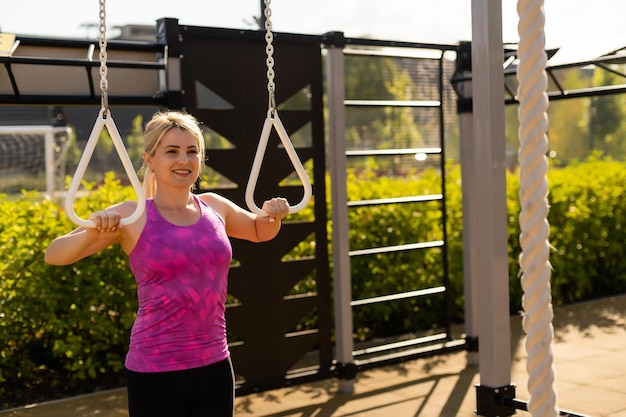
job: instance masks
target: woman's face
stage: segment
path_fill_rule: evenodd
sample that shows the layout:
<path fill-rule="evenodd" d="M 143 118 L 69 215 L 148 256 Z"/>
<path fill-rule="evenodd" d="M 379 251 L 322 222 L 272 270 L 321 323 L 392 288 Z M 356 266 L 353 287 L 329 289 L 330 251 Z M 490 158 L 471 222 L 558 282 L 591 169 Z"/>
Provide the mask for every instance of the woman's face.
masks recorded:
<path fill-rule="evenodd" d="M 176 187 L 191 187 L 195 182 L 199 176 L 201 161 L 200 151 L 196 137 L 189 131 L 177 128 L 172 128 L 164 134 L 153 156 L 145 156 L 147 163 L 153 170 L 158 186 L 165 185 L 170 185 Z"/>

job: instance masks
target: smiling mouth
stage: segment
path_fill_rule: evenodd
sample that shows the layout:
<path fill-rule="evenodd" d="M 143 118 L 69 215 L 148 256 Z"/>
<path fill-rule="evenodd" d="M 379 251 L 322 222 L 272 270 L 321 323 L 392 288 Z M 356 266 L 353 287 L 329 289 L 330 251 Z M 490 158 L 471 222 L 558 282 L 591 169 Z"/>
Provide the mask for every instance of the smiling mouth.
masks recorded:
<path fill-rule="evenodd" d="M 191 173 L 191 170 L 173 170 L 174 173 L 182 175 L 187 175 Z"/>

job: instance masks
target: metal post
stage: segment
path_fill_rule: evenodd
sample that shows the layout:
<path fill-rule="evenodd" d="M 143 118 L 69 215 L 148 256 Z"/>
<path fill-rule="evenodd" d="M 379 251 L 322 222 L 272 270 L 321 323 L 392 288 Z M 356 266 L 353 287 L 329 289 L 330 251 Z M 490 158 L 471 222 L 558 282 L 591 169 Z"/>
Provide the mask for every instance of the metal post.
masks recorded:
<path fill-rule="evenodd" d="M 259 30 L 265 30 L 265 24 L 267 19 L 265 15 L 265 4 L 264 0 L 260 0 L 260 13 L 259 26 Z"/>
<path fill-rule="evenodd" d="M 473 148 L 474 160 L 473 175 L 477 188 L 473 190 L 475 199 L 476 221 L 472 243 L 479 283 L 478 299 L 480 384 L 477 388 L 477 414 L 485 416 L 503 416 L 515 414 L 515 410 L 497 404 L 495 400 L 500 395 L 514 396 L 515 389 L 510 383 L 511 355 L 508 272 L 506 192 L 506 167 L 504 130 L 504 84 L 502 28 L 502 0 L 472 0 L 472 79 L 474 123 Z"/>
<path fill-rule="evenodd" d="M 47 197 L 51 199 L 54 198 L 55 188 L 55 174 L 56 166 L 54 158 L 54 128 L 46 128 L 44 135 L 44 144 L 45 148 L 44 150 L 45 164 L 46 186 L 46 193 Z"/>
<path fill-rule="evenodd" d="M 471 112 L 459 113 L 461 164 L 462 186 L 463 237 L 464 304 L 465 330 L 467 345 L 467 365 L 479 365 L 478 350 L 478 337 L 479 333 L 478 312 L 478 275 L 476 260 L 474 253 L 475 248 L 472 240 L 476 239 L 477 211 L 475 207 L 477 203 L 476 198 L 476 190 L 479 186 L 472 175 L 475 168 L 475 159 L 473 144 L 473 121 Z"/>
<path fill-rule="evenodd" d="M 474 253 L 474 242 L 477 234 L 476 229 L 478 212 L 475 208 L 476 204 L 476 191 L 479 186 L 474 175 L 476 157 L 474 153 L 472 94 L 471 65 L 471 42 L 461 42 L 458 48 L 452 84 L 458 96 L 457 103 L 457 110 L 460 132 L 460 154 L 462 185 L 463 241 L 463 262 L 465 335 L 467 350 L 467 364 L 473 366 L 478 365 L 478 337 L 479 333 L 478 312 L 478 275 L 476 257 Z"/>
<path fill-rule="evenodd" d="M 327 45 L 326 67 L 327 71 L 327 90 L 329 114 L 328 120 L 329 128 L 328 162 L 331 181 L 333 263 L 334 267 L 334 295 L 336 338 L 336 357 L 339 374 L 339 392 L 343 394 L 352 394 L 354 390 L 354 378 L 356 374 L 353 355 L 353 329 L 351 301 L 351 282 L 349 249 L 349 234 L 346 175 L 345 110 L 344 56 L 343 45 Z M 343 34 L 334 33 L 333 37 L 343 39 Z"/>
<path fill-rule="evenodd" d="M 159 72 L 159 88 L 161 93 L 166 95 L 166 106 L 172 109 L 182 109 L 184 100 L 182 86 L 181 62 L 184 58 L 182 48 L 182 39 L 178 19 L 170 18 L 162 18 L 157 21 L 157 42 L 165 45 L 165 55 L 160 58 L 160 62 L 166 62 L 166 70 Z"/>

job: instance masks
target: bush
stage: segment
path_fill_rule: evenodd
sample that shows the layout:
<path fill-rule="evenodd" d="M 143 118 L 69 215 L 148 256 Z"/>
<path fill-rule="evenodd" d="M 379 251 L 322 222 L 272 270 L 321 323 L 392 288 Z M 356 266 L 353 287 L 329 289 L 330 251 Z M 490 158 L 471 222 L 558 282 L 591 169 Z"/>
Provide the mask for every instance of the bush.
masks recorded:
<path fill-rule="evenodd" d="M 61 267 L 47 265 L 42 258 L 46 248 L 52 239 L 71 230 L 73 226 L 60 208 L 51 202 L 33 194 L 25 193 L 19 200 L 10 202 L 6 197 L 0 200 L 0 246 L 3 256 L 0 262 L 0 341 L 0 397 L 5 405 L 19 401 L 25 395 L 37 399 L 38 391 L 47 396 L 56 391 L 60 395 L 82 389 L 89 390 L 102 383 L 119 384 L 130 330 L 136 310 L 134 280 L 129 270 L 126 256 L 118 245 L 69 266 Z M 134 197 L 132 190 L 122 186 L 109 175 L 105 185 L 76 201 L 75 209 L 80 216 L 117 201 Z"/>
<path fill-rule="evenodd" d="M 358 250 L 443 240 L 441 201 L 435 201 L 355 207 L 349 210 L 350 234 L 350 250 Z M 416 249 L 351 257 L 352 293 L 353 299 L 364 299 L 444 285 L 443 260 L 441 246 L 428 249 Z M 438 328 L 445 324 L 445 303 L 442 295 L 414 298 L 402 301 L 379 303 L 354 308 L 354 329 L 358 340 L 363 341 Z M 367 171 L 359 175 L 350 171 L 347 182 L 349 200 L 372 200 L 403 196 L 441 194 L 439 170 L 431 169 L 425 171 L 408 173 L 403 178 L 387 177 L 372 177 Z"/>
<path fill-rule="evenodd" d="M 622 224 L 626 213 L 626 202 L 624 198 L 626 179 L 626 170 L 623 163 L 607 160 L 592 160 L 554 171 L 550 176 L 551 186 L 550 210 L 549 221 L 551 225 L 551 244 L 556 248 L 551 258 L 553 269 L 553 295 L 556 304 L 562 304 L 619 293 L 626 292 L 626 251 L 623 244 L 626 240 L 626 231 Z"/>

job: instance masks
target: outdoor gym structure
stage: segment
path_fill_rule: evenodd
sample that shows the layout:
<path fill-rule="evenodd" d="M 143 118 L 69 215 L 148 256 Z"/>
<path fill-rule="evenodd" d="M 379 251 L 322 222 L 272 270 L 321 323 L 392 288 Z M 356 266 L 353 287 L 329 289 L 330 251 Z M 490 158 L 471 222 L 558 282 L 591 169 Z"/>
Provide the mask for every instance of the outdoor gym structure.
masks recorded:
<path fill-rule="evenodd" d="M 512 415 L 516 409 L 527 409 L 535 416 L 559 414 L 553 383 L 550 342 L 552 337 L 549 280 L 545 159 L 548 100 L 626 92 L 626 84 L 574 90 L 562 89 L 553 74 L 564 68 L 594 65 L 600 69 L 622 61 L 616 50 L 598 59 L 549 67 L 545 49 L 542 2 L 519 1 L 520 41 L 518 48 L 503 48 L 500 1 L 472 0 L 472 43 L 441 45 L 349 38 L 336 31 L 321 36 L 274 33 L 276 83 L 275 99 L 278 108 L 306 90 L 308 105 L 280 110 L 286 135 L 306 130 L 307 141 L 296 146 L 300 161 L 311 166 L 313 221 L 286 223 L 278 239 L 262 245 L 233 241 L 238 264 L 231 269 L 229 291 L 239 302 L 227 310 L 229 330 L 239 341 L 230 345 L 238 379 L 238 395 L 336 376 L 341 392 L 351 393 L 356 373 L 365 369 L 454 349 L 467 349 L 468 363 L 480 365 L 480 383 L 477 389 L 477 414 L 487 416 Z M 265 32 L 185 26 L 170 18 L 157 21 L 157 42 L 108 42 L 108 103 L 114 109 L 128 105 L 184 109 L 197 116 L 203 124 L 232 142 L 234 148 L 213 150 L 207 163 L 237 186 L 219 191 L 242 206 L 267 106 Z M 449 102 L 444 89 L 451 84 L 458 95 L 463 183 L 465 337 L 453 336 L 449 318 L 440 333 L 364 348 L 354 347 L 352 310 L 368 303 L 395 302 L 412 297 L 450 297 L 447 280 L 444 167 L 445 160 L 444 123 Z M 97 88 L 99 62 L 93 59 L 94 41 L 18 37 L 9 55 L 0 57 L 0 105 L 99 105 L 102 100 Z M 520 104 L 520 154 L 522 193 L 522 261 L 527 348 L 537 367 L 529 371 L 529 404 L 515 398 L 515 386 L 510 379 L 510 344 L 505 190 L 504 105 Z M 432 52 L 417 59 L 433 62 L 436 96 L 410 102 L 388 102 L 345 99 L 345 56 L 352 54 L 385 54 L 392 50 L 395 56 L 417 50 Z M 374 155 L 404 155 L 419 152 L 439 156 L 443 193 L 372 201 L 348 201 L 346 190 L 346 159 Z M 439 201 L 444 227 L 442 240 L 352 251 L 348 239 L 348 211 L 356 206 Z M 406 250 L 424 250 L 441 247 L 442 286 L 354 301 L 351 294 L 350 258 Z M 347 150 L 345 142 L 346 109 L 363 106 L 408 106 L 433 112 L 440 122 L 435 142 L 419 149 Z M 291 201 L 301 201 L 304 187 L 279 185 L 295 169 L 276 132 L 270 134 L 254 195 L 284 195 Z M 309 235 L 315 235 L 315 257 L 289 261 L 280 258 Z M 333 271 L 331 282 L 327 236 L 326 165 L 331 178 Z M 284 296 L 292 286 L 311 274 L 316 280 L 316 293 L 299 297 Z M 312 310 L 318 314 L 318 329 L 301 332 L 292 331 L 295 325 Z M 445 73 L 445 61 L 455 53 L 454 75 Z M 262 266 L 273 279 L 251 279 Z M 324 95 L 328 105 L 328 123 L 324 124 Z M 548 78 L 556 88 L 548 91 Z"/>

